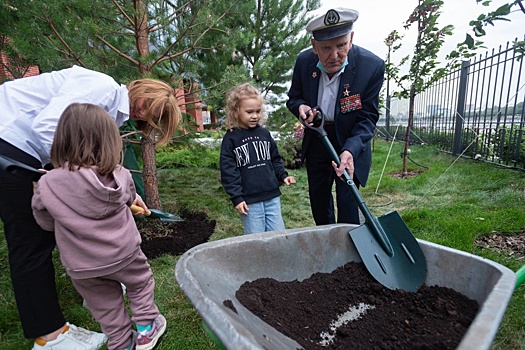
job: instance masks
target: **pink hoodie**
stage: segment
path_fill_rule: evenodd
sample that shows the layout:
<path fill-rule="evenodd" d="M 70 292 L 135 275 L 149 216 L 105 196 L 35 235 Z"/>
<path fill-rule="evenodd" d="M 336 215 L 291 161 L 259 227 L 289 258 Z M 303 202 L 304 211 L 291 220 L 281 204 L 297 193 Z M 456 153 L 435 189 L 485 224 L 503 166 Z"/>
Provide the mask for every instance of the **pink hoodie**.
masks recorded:
<path fill-rule="evenodd" d="M 95 168 L 82 168 L 71 171 L 61 168 L 52 170 L 41 178 L 32 200 L 33 213 L 36 220 L 43 229 L 55 232 L 56 240 L 63 266 L 72 278 L 81 279 L 104 276 L 116 272 L 130 263 L 137 255 L 140 250 L 141 237 L 129 207 L 135 199 L 136 192 L 130 172 L 126 169 L 119 166 L 110 176 L 100 176 Z"/>

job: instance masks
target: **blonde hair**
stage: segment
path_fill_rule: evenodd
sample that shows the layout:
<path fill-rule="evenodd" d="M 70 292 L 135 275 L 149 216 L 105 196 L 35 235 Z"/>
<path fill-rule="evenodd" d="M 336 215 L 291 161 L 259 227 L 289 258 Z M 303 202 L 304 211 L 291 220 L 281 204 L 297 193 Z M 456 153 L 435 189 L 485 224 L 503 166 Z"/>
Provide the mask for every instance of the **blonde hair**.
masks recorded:
<path fill-rule="evenodd" d="M 114 171 L 120 161 L 122 149 L 122 142 L 117 124 L 103 108 L 92 104 L 84 103 L 73 103 L 66 108 L 60 118 L 55 133 L 50 155 L 52 163 L 55 168 L 68 168 L 71 172 L 77 167 L 86 167 L 97 166 L 100 175 L 107 175 Z"/>
<path fill-rule="evenodd" d="M 145 121 L 136 121 L 137 128 L 146 135 L 158 136 L 156 142 L 161 145 L 167 144 L 171 139 L 176 130 L 181 118 L 181 114 L 173 87 L 166 83 L 159 80 L 146 78 L 135 80 L 127 84 L 130 107 L 136 110 L 139 109 L 139 101 L 144 101 L 142 106 L 147 112 Z M 158 112 L 158 116 L 153 114 Z"/>
<path fill-rule="evenodd" d="M 262 96 L 259 90 L 254 86 L 250 83 L 242 83 L 232 88 L 228 93 L 226 99 L 226 109 L 225 128 L 229 130 L 235 128 L 239 127 L 239 114 L 238 114 L 241 102 L 244 99 L 256 99 L 260 100 L 263 107 L 265 101 Z M 260 112 L 264 113 L 264 109 Z"/>

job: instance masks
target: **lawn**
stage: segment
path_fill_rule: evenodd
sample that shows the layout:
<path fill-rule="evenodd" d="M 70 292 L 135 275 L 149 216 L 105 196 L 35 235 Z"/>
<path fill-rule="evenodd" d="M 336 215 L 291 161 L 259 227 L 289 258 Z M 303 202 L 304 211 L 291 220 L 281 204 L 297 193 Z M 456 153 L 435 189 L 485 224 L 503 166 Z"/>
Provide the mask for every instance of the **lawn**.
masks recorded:
<path fill-rule="evenodd" d="M 360 191 L 374 215 L 379 216 L 390 210 L 397 210 L 416 237 L 488 258 L 517 271 L 525 262 L 524 253 L 511 255 L 499 250 L 481 249 L 475 242 L 476 238 L 499 232 L 511 235 L 523 234 L 525 230 L 525 173 L 467 159 L 457 159 L 428 146 L 412 146 L 408 168 L 413 171 L 422 171 L 419 175 L 404 179 L 390 175 L 402 169 L 401 144 L 393 144 L 377 139 L 373 144 L 374 161 L 368 185 Z M 175 213 L 182 208 L 203 212 L 218 223 L 210 240 L 217 240 L 242 234 L 242 224 L 222 188 L 217 163 L 209 160 L 219 154 L 202 150 L 205 157 L 194 157 L 190 160 L 186 155 L 201 152 L 197 149 L 187 150 L 167 149 L 159 153 L 159 187 L 164 210 Z M 218 349 L 202 329 L 200 317 L 177 285 L 173 272 L 179 257 L 163 256 L 150 261 L 156 280 L 156 301 L 168 321 L 168 331 L 156 349 Z M 29 349 L 32 341 L 24 339 L 19 322 L 10 281 L 6 245 L 2 233 L 0 243 L 1 274 L 0 281 L 0 349 Z M 282 188 L 282 211 L 287 228 L 309 227 L 314 225 L 310 212 L 305 168 L 289 170 L 297 179 L 297 185 Z M 521 286 L 515 291 L 493 346 L 494 349 L 525 349 L 525 287 Z M 95 330 L 99 328 L 85 308 L 57 259 L 57 281 L 62 305 L 68 321 Z"/>

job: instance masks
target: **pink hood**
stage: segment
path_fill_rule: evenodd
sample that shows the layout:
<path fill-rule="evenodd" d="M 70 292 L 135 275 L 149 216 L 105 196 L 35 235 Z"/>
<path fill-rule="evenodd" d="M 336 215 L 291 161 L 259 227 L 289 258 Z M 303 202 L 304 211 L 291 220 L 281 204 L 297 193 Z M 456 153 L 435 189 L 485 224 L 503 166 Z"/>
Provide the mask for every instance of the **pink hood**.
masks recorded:
<path fill-rule="evenodd" d="M 119 167 L 109 176 L 100 176 L 95 168 L 82 168 L 71 171 L 62 168 L 52 170 L 40 179 L 32 201 L 33 211 L 36 220 L 43 229 L 54 231 L 62 263 L 72 278 L 87 278 L 103 276 L 117 271 L 134 259 L 140 248 L 141 239 L 129 207 L 135 198 L 136 192 L 130 172 L 126 168 Z"/>

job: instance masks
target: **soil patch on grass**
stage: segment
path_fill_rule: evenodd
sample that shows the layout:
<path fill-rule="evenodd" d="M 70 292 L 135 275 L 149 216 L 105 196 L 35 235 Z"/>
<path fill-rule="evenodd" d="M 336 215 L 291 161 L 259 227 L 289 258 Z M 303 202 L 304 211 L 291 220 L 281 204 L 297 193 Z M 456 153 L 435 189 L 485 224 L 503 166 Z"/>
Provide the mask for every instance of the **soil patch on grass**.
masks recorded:
<path fill-rule="evenodd" d="M 216 225 L 216 221 L 208 219 L 205 213 L 201 212 L 191 212 L 183 209 L 178 215 L 185 220 L 181 222 L 163 222 L 157 219 L 146 218 L 137 221 L 137 226 L 142 237 L 141 249 L 150 260 L 165 254 L 169 254 L 175 256 L 181 255 L 191 248 L 200 244 L 207 242 L 214 231 Z"/>
<path fill-rule="evenodd" d="M 409 170 L 406 172 L 398 171 L 390 173 L 389 175 L 393 178 L 403 179 L 407 179 L 418 176 L 424 172 L 424 170 Z"/>
<path fill-rule="evenodd" d="M 305 281 L 280 282 L 273 279 L 264 278 L 244 283 L 236 293 L 237 299 L 253 313 L 280 332 L 295 340 L 306 349 L 455 349 L 473 320 L 479 308 L 478 303 L 449 288 L 423 285 L 416 293 L 388 289 L 373 279 L 362 263 L 351 262 L 330 273 L 316 273 Z"/>

